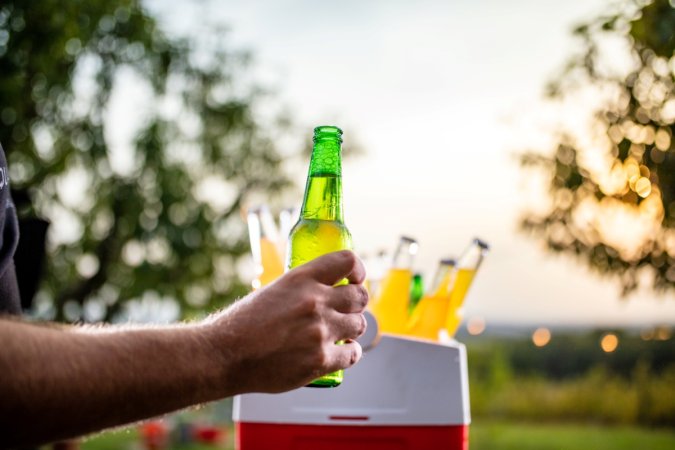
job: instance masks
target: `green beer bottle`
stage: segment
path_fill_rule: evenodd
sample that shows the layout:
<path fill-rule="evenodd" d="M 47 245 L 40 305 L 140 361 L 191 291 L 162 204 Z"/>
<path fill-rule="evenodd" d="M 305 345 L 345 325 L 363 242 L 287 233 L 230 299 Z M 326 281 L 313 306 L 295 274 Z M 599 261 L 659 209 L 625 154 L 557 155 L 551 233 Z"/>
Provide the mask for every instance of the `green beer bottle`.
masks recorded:
<path fill-rule="evenodd" d="M 288 268 L 294 268 L 324 254 L 352 248 L 352 237 L 344 224 L 343 213 L 341 167 L 341 153 L 342 131 L 334 126 L 321 126 L 314 129 L 314 143 L 304 197 L 299 219 L 290 232 L 288 248 Z M 341 383 L 344 375 L 343 369 L 320 377 L 310 383 L 310 387 L 335 387 Z M 346 279 L 339 283 L 346 283 Z"/>
<path fill-rule="evenodd" d="M 410 315 L 423 296 L 424 292 L 423 277 L 421 273 L 414 273 L 412 281 L 410 291 L 410 298 L 408 310 Z"/>

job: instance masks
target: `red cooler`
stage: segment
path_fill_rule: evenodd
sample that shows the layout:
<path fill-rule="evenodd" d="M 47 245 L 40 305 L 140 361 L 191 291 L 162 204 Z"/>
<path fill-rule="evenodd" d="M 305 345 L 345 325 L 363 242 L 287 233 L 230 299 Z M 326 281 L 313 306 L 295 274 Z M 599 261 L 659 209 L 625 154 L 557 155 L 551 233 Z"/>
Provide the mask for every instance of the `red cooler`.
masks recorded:
<path fill-rule="evenodd" d="M 236 427 L 236 450 L 468 450 L 468 426 L 470 422 L 469 395 L 465 346 L 455 341 L 441 344 L 385 334 L 367 350 L 359 363 L 346 371 L 343 383 L 337 388 L 302 388 L 283 394 L 248 394 L 235 397 L 233 415 Z"/>

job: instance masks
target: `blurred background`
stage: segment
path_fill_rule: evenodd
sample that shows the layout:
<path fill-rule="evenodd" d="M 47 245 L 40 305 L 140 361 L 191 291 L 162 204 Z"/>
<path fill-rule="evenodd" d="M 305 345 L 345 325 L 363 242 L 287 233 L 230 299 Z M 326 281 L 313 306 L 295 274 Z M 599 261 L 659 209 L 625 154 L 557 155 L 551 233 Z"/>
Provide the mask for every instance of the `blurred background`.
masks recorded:
<path fill-rule="evenodd" d="M 439 258 L 458 255 L 475 235 L 493 246 L 467 298 L 460 338 L 469 348 L 472 409 L 472 448 L 507 448 L 514 433 L 537 433 L 534 449 L 570 436 L 600 448 L 672 448 L 675 437 L 675 345 L 671 337 L 675 319 L 675 57 L 675 6 L 672 1 L 392 1 L 321 3 L 302 1 L 259 2 L 90 0 L 66 2 L 5 0 L 0 6 L 0 140 L 8 156 L 14 199 L 21 218 L 22 238 L 17 263 L 25 308 L 35 318 L 68 322 L 167 322 L 200 317 L 249 292 L 254 272 L 244 217 L 246 208 L 267 202 L 274 212 L 301 203 L 313 126 L 332 123 L 344 129 L 344 192 L 346 220 L 358 253 L 368 260 L 383 251 L 391 252 L 400 234 L 415 236 L 421 244 L 415 269 L 430 278 Z"/>

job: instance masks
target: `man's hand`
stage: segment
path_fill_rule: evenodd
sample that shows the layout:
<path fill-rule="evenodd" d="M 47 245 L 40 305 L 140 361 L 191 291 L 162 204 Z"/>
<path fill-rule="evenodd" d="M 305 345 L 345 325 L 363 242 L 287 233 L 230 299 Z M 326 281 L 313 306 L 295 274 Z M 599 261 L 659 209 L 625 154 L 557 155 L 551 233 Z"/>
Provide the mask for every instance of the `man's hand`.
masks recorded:
<path fill-rule="evenodd" d="M 238 392 L 281 392 L 302 386 L 321 375 L 352 366 L 361 358 L 362 349 L 355 340 L 366 330 L 366 321 L 363 315 L 369 296 L 361 283 L 365 280 L 365 267 L 351 251 L 342 251 L 322 256 L 290 271 L 268 286 L 251 294 L 214 318 L 210 325 L 212 339 L 227 368 L 226 379 L 227 385 L 235 387 Z M 333 286 L 345 277 L 350 284 Z M 340 340 L 345 340 L 341 346 L 335 343 Z"/>

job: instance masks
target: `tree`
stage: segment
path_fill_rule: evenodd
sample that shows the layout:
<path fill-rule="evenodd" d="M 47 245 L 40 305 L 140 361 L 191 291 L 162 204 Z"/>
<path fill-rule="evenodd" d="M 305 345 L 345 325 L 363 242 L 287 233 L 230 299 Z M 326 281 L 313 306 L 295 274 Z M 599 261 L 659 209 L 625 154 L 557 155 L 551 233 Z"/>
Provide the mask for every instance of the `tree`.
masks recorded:
<path fill-rule="evenodd" d="M 169 38 L 136 0 L 75 0 L 67 2 L 44 0 L 37 5 L 25 0 L 6 0 L 0 6 L 0 139 L 8 155 L 12 185 L 20 217 L 42 216 L 71 233 L 67 236 L 51 235 L 45 279 L 40 292 L 41 299 L 53 302 L 56 319 L 113 318 L 129 300 L 163 296 L 176 299 L 187 314 L 225 304 L 248 290 L 236 272 L 240 259 L 249 249 L 240 210 L 251 195 L 278 196 L 289 184 L 274 138 L 289 124 L 283 117 L 262 121 L 259 114 L 266 94 L 244 77 L 248 54 L 227 49 L 225 36 L 221 30 L 203 30 L 202 39 Z M 128 152 L 134 158 L 127 168 L 116 168 L 106 115 L 124 74 L 147 93 L 146 106 Z M 78 186 L 77 203 L 68 196 L 68 183 Z"/>
<path fill-rule="evenodd" d="M 551 99 L 569 99 L 590 87 L 596 96 L 603 98 L 602 107 L 595 111 L 593 129 L 597 131 L 591 144 L 581 138 L 578 130 L 561 129 L 553 155 L 540 151 L 529 151 L 521 154 L 521 164 L 544 173 L 548 181 L 549 205 L 545 213 L 528 213 L 522 218 L 521 227 L 534 236 L 543 239 L 551 251 L 574 256 L 596 272 L 619 280 L 624 295 L 637 288 L 642 273 L 649 274 L 654 289 L 661 292 L 675 288 L 675 112 L 675 4 L 666 0 L 645 1 L 633 0 L 617 5 L 612 13 L 580 26 L 573 32 L 582 42 L 581 53 L 572 58 L 560 77 L 552 82 L 548 94 Z"/>

